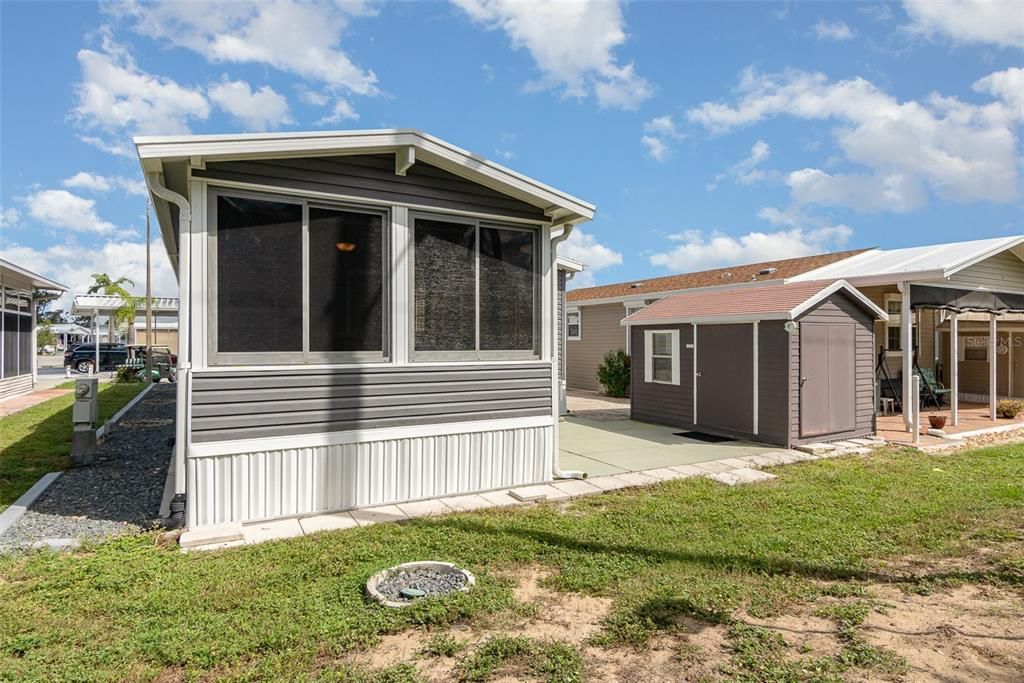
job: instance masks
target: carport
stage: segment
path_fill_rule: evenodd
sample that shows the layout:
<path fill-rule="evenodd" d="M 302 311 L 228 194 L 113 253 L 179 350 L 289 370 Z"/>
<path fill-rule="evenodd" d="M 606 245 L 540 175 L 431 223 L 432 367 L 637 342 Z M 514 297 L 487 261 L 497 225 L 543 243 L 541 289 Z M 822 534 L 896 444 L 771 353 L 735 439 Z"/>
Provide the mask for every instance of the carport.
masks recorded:
<path fill-rule="evenodd" d="M 667 297 L 622 320 L 630 330 L 633 358 L 631 388 L 631 417 L 636 420 L 673 427 L 695 436 L 709 434 L 783 446 L 864 436 L 875 433 L 874 320 L 887 320 L 887 314 L 843 280 L 794 283 L 751 284 L 728 289 L 699 291 Z"/>

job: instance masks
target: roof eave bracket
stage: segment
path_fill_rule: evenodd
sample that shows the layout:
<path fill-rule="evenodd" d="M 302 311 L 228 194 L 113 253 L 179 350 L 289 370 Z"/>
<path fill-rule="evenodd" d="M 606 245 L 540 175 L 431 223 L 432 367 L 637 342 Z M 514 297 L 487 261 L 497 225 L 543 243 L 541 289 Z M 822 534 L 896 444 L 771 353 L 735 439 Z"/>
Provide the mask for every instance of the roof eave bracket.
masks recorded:
<path fill-rule="evenodd" d="M 411 145 L 397 148 L 395 155 L 395 174 L 399 176 L 405 176 L 407 172 L 416 162 L 415 147 Z"/>

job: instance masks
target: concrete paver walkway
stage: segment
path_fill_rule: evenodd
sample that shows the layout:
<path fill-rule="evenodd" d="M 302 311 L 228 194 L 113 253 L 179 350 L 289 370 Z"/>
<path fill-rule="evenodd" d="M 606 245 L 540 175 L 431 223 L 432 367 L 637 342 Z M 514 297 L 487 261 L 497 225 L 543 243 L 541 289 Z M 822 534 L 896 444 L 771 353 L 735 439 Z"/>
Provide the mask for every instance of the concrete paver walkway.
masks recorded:
<path fill-rule="evenodd" d="M 5 417 L 16 413 L 39 404 L 56 397 L 70 393 L 71 389 L 42 389 L 31 393 L 13 397 L 0 401 L 0 417 Z"/>

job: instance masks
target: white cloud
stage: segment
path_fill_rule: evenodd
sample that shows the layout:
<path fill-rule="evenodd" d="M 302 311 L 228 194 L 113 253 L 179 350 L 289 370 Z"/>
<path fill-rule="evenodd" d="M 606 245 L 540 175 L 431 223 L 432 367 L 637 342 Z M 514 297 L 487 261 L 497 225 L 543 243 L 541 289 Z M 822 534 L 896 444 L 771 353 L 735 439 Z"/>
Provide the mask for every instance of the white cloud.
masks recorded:
<path fill-rule="evenodd" d="M 287 99 L 266 85 L 253 92 L 248 82 L 225 80 L 208 88 L 209 100 L 241 122 L 248 131 L 262 132 L 292 123 Z"/>
<path fill-rule="evenodd" d="M 145 242 L 131 242 L 110 240 L 98 247 L 83 248 L 75 243 L 61 243 L 38 249 L 17 244 L 0 249 L 0 257 L 11 261 L 69 286 L 70 290 L 55 306 L 69 311 L 73 295 L 84 293 L 93 282 L 92 274 L 104 272 L 115 278 L 124 276 L 135 282 L 135 288 L 129 288 L 135 295 L 145 295 Z M 161 242 L 157 239 L 153 241 L 151 249 L 153 257 L 153 296 L 177 296 L 178 290 L 174 274 Z"/>
<path fill-rule="evenodd" d="M 904 0 L 903 5 L 910 19 L 909 30 L 931 37 L 937 35 L 945 36 L 957 43 L 980 43 L 1008 47 L 1024 47 L 1024 10 L 1018 0 Z"/>
<path fill-rule="evenodd" d="M 832 120 L 840 124 L 833 132 L 848 161 L 868 168 L 875 187 L 889 188 L 888 200 L 875 203 L 875 208 L 890 207 L 902 211 L 923 197 L 913 188 L 924 187 L 939 198 L 960 201 L 984 200 L 1002 202 L 1013 201 L 1018 195 L 1019 175 L 1015 121 L 1021 120 L 1019 106 L 1013 105 L 1013 85 L 1021 76 L 1012 70 L 991 75 L 976 82 L 975 89 L 1003 98 L 984 105 L 975 105 L 934 93 L 923 101 L 901 102 L 862 78 L 830 82 L 824 74 L 792 70 L 777 74 L 761 74 L 748 67 L 741 76 L 735 105 L 706 102 L 688 112 L 689 119 L 718 134 L 782 114 L 805 120 Z M 829 202 L 863 208 L 860 189 L 867 181 L 846 179 L 842 183 L 830 182 Z M 851 194 L 844 198 L 834 193 L 841 187 L 850 188 Z"/>
<path fill-rule="evenodd" d="M 671 155 L 671 149 L 670 142 L 683 140 L 686 136 L 678 130 L 671 115 L 662 115 L 645 122 L 643 129 L 644 134 L 640 141 L 646 149 L 647 155 L 658 161 L 666 161 Z"/>
<path fill-rule="evenodd" d="M 314 90 L 302 88 L 304 89 L 300 89 L 300 99 L 304 102 L 316 106 L 325 106 L 330 100 L 329 95 Z"/>
<path fill-rule="evenodd" d="M 109 140 L 105 140 L 96 136 L 92 136 L 78 135 L 79 140 L 100 150 L 116 156 L 129 157 L 134 157 L 132 150 L 128 145 Z"/>
<path fill-rule="evenodd" d="M 153 3 L 126 0 L 109 5 L 107 10 L 116 16 L 130 19 L 134 31 L 193 50 L 212 62 L 255 63 L 265 65 L 359 95 L 373 95 L 378 93 L 377 77 L 373 72 L 356 66 L 341 46 L 341 39 L 351 17 L 372 14 L 375 10 L 367 2 L 302 2 L 298 0 L 269 0 L 265 2 L 182 2 L 171 0 Z"/>
<path fill-rule="evenodd" d="M 189 132 L 188 122 L 193 119 L 205 119 L 209 114 L 209 105 L 201 90 L 180 85 L 171 79 L 152 75 L 141 70 L 128 52 L 105 37 L 103 51 L 82 49 L 77 54 L 82 73 L 82 81 L 75 86 L 77 101 L 73 114 L 85 128 L 97 128 L 109 133 L 175 134 Z M 120 149 L 116 144 L 95 140 L 96 146 Z"/>
<path fill-rule="evenodd" d="M 660 138 L 649 135 L 642 135 L 641 142 L 646 149 L 648 156 L 658 161 L 666 161 L 670 155 L 670 150 L 666 143 Z"/>
<path fill-rule="evenodd" d="M 79 189 L 85 189 L 93 192 L 104 193 L 116 188 L 120 188 L 128 194 L 142 196 L 147 193 L 146 184 L 142 179 L 133 179 L 121 176 L 105 176 L 81 171 L 62 181 L 62 186 Z"/>
<path fill-rule="evenodd" d="M 350 120 L 359 120 L 359 115 L 347 101 L 342 99 L 337 99 L 330 114 L 321 118 L 317 123 L 318 125 L 333 124 L 338 124 Z"/>
<path fill-rule="evenodd" d="M 13 227 L 17 225 L 20 219 L 20 213 L 15 207 L 8 207 L 6 208 L 0 207 L 0 227 Z"/>
<path fill-rule="evenodd" d="M 565 241 L 558 246 L 558 254 L 578 261 L 585 265 L 585 269 L 582 273 L 578 273 L 570 282 L 572 288 L 586 287 L 594 284 L 594 273 L 608 267 L 621 264 L 623 260 L 622 255 L 606 246 L 597 242 L 593 235 L 576 228 Z"/>
<path fill-rule="evenodd" d="M 773 171 L 766 171 L 757 167 L 770 156 L 770 145 L 762 140 L 757 140 L 752 147 L 749 155 L 735 164 L 727 171 L 716 175 L 714 181 L 708 185 L 707 189 L 711 191 L 715 190 L 720 182 L 730 177 L 735 179 L 739 184 L 748 185 L 764 181 L 778 174 Z"/>
<path fill-rule="evenodd" d="M 815 35 L 818 40 L 823 40 L 844 41 L 852 39 L 855 35 L 854 31 L 843 21 L 828 22 L 821 18 L 812 28 Z"/>
<path fill-rule="evenodd" d="M 843 174 L 830 174 L 819 169 L 805 168 L 790 173 L 787 179 L 794 201 L 800 204 L 812 204 L 842 206 L 849 206 L 859 211 L 882 211 L 907 212 L 921 207 L 927 202 L 923 187 L 912 177 L 901 173 L 887 175 Z"/>
<path fill-rule="evenodd" d="M 746 263 L 792 258 L 825 252 L 845 243 L 853 232 L 846 225 L 837 225 L 808 229 L 794 228 L 789 230 L 770 232 L 751 232 L 736 238 L 716 231 L 706 236 L 702 231 L 690 230 L 669 237 L 680 244 L 667 251 L 649 256 L 650 264 L 676 272 L 686 272 Z"/>
<path fill-rule="evenodd" d="M 653 86 L 637 73 L 632 63 L 620 64 L 615 52 L 627 39 L 622 8 L 618 0 L 572 0 L 525 3 L 514 0 L 451 0 L 474 21 L 491 29 L 503 29 L 515 49 L 527 49 L 542 75 L 539 80 L 526 86 L 532 90 L 559 88 L 565 97 L 581 99 L 594 96 L 600 106 L 634 109 L 653 94 Z"/>
<path fill-rule="evenodd" d="M 1024 68 L 1012 67 L 1002 71 L 993 73 L 977 81 L 971 87 L 976 92 L 987 93 L 1003 101 L 1009 110 L 1008 114 L 1011 120 L 1024 121 Z"/>
<path fill-rule="evenodd" d="M 116 226 L 111 222 L 101 219 L 96 212 L 95 201 L 75 195 L 65 190 L 38 190 L 24 199 L 30 216 L 37 221 L 51 227 L 68 229 L 73 231 L 103 234 L 110 234 L 116 232 Z"/>

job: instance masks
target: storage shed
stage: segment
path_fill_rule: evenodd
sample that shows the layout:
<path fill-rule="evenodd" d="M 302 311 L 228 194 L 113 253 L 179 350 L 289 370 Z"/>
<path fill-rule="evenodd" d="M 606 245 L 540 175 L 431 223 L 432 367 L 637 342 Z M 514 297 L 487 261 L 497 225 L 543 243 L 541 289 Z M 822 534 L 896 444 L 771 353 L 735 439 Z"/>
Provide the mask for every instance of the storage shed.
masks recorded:
<path fill-rule="evenodd" d="M 887 314 L 844 280 L 743 286 L 730 289 L 706 290 L 667 297 L 622 320 L 629 328 L 633 353 L 631 418 L 714 434 L 788 446 L 802 443 L 850 438 L 875 433 L 874 320 L 887 320 Z"/>

